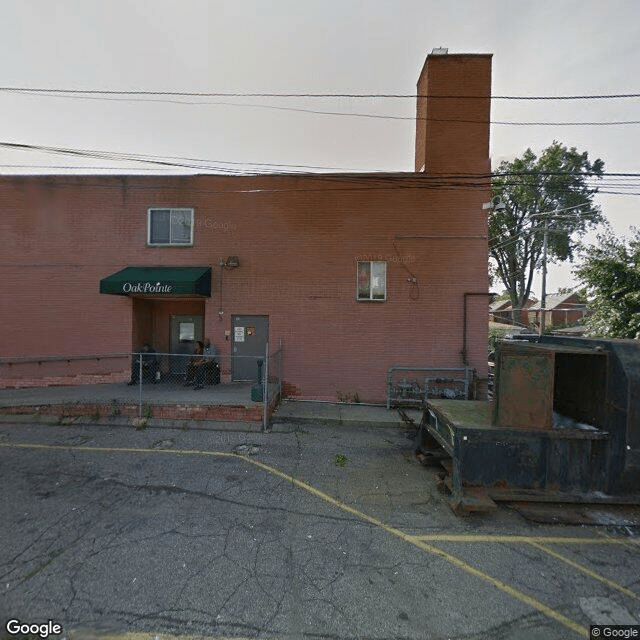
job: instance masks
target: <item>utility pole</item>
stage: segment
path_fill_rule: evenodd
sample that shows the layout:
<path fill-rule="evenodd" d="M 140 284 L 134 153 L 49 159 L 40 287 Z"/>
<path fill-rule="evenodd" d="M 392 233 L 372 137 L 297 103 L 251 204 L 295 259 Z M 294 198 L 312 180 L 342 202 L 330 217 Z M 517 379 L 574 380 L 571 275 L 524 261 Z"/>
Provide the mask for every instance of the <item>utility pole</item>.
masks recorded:
<path fill-rule="evenodd" d="M 548 225 L 548 220 L 550 215 L 561 217 L 573 217 L 577 215 L 583 215 L 577 213 L 558 215 L 563 212 L 587 206 L 589 203 L 582 204 L 540 213 L 530 214 L 530 218 L 538 218 L 544 215 L 542 265 L 542 274 L 540 312 L 539 336 L 543 336 L 546 328 L 546 284 L 547 272 L 548 250 L 548 236 L 549 232 Z M 495 208 L 498 210 L 503 210 L 507 208 L 501 201 L 499 197 L 495 197 L 492 201 L 483 205 L 483 209 Z M 530 233 L 540 232 L 540 227 L 532 225 Z"/>
<path fill-rule="evenodd" d="M 541 336 L 544 334 L 546 326 L 546 287 L 547 265 L 548 226 L 548 218 L 545 216 L 543 243 L 542 269 L 541 300 L 540 309 L 541 314 L 539 328 L 539 335 Z"/>

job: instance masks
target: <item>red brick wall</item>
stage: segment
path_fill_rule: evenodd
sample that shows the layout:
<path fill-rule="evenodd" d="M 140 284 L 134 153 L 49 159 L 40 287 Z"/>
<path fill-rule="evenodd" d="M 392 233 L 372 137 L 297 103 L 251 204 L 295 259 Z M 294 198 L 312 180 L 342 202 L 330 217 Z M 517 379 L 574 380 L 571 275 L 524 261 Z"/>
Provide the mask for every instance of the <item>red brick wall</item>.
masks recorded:
<path fill-rule="evenodd" d="M 56 416 L 62 422 L 66 419 L 80 418 L 101 419 L 138 418 L 140 413 L 139 405 L 133 404 L 76 403 L 72 404 L 27 405 L 4 407 L 0 408 L 1 414 L 16 415 Z M 264 410 L 263 405 L 256 405 L 248 407 L 239 405 L 209 405 L 203 406 L 167 405 L 144 406 L 145 417 L 172 420 L 181 420 L 247 422 L 262 422 Z M 270 417 L 274 410 L 273 402 L 267 410 Z"/>
<path fill-rule="evenodd" d="M 488 292 L 486 214 L 481 207 L 490 197 L 488 180 L 462 179 L 446 185 L 426 174 L 341 175 L 237 177 L 213 176 L 171 177 L 117 177 L 65 176 L 0 178 L 0 233 L 5 249 L 0 270 L 1 314 L 0 357 L 124 353 L 146 333 L 144 327 L 133 326 L 132 301 L 129 297 L 99 294 L 99 280 L 129 265 L 213 266 L 212 297 L 204 300 L 205 332 L 227 358 L 232 344 L 225 337 L 233 314 L 269 316 L 271 348 L 283 340 L 286 388 L 304 397 L 336 400 L 339 394 L 357 393 L 363 401 L 383 401 L 386 371 L 391 366 L 461 367 L 464 292 Z M 488 170 L 488 121 L 481 135 L 455 127 L 427 128 L 426 159 L 441 170 L 482 171 Z M 147 209 L 153 206 L 193 207 L 195 211 L 194 247 L 147 247 Z M 486 375 L 488 297 L 473 296 L 468 298 L 467 357 L 482 377 Z M 439 72 L 461 75 L 459 92 L 480 91 L 475 85 L 478 64 L 485 72 L 479 83 L 489 92 L 490 56 L 440 57 L 429 81 L 441 91 Z M 356 264 L 359 259 L 387 261 L 387 300 L 383 302 L 356 302 Z M 231 255 L 239 256 L 240 268 L 225 270 L 222 297 L 224 315 L 220 321 L 219 263 Z M 153 342 L 163 347 L 162 331 L 154 314 Z M 193 302 L 186 301 L 182 309 L 192 309 Z M 415 276 L 417 287 L 406 281 Z"/>
<path fill-rule="evenodd" d="M 415 170 L 419 172 L 424 165 L 427 173 L 434 174 L 470 173 L 485 174 L 489 172 L 489 131 L 491 84 L 491 55 L 487 54 L 465 55 L 428 55 L 417 85 L 418 98 L 417 103 L 416 148 Z"/>
<path fill-rule="evenodd" d="M 224 339 L 232 314 L 269 315 L 272 346 L 282 338 L 285 346 L 285 379 L 306 397 L 335 399 L 338 393 L 357 393 L 364 400 L 383 400 L 386 369 L 391 366 L 461 366 L 463 293 L 487 291 L 486 217 L 480 206 L 487 196 L 475 190 L 432 189 L 426 175 L 403 174 L 390 176 L 347 176 L 235 178 L 212 176 L 185 178 L 147 178 L 77 177 L 0 179 L 0 198 L 7 213 L 0 222 L 9 248 L 1 271 L 2 299 L 12 304 L 4 307 L 0 351 L 4 357 L 127 352 L 132 346 L 132 299 L 99 293 L 99 280 L 128 265 L 213 265 L 213 296 L 205 301 L 205 330 L 224 355 L 229 355 L 231 343 Z M 146 248 L 147 208 L 153 205 L 193 206 L 196 218 L 195 242 L 192 248 Z M 380 258 L 388 262 L 386 302 L 356 302 L 356 260 Z M 483 376 L 486 368 L 486 324 L 488 299 L 469 299 L 468 358 Z M 230 255 L 239 255 L 240 268 L 225 271 L 223 293 L 224 318 L 219 320 L 218 262 Z M 23 192 L 28 191 L 33 201 L 47 203 L 47 214 L 37 211 L 40 222 L 57 230 L 48 234 L 35 227 L 25 229 L 24 220 L 36 217 Z M 413 274 L 417 279 L 417 289 L 406 281 Z M 193 313 L 193 302 L 187 302 L 184 313 Z"/>
<path fill-rule="evenodd" d="M 130 378 L 130 357 L 126 355 L 99 358 L 67 359 L 50 359 L 19 361 L 15 361 L 0 364 L 0 389 L 9 388 L 25 388 L 32 387 L 112 383 L 127 382 Z"/>

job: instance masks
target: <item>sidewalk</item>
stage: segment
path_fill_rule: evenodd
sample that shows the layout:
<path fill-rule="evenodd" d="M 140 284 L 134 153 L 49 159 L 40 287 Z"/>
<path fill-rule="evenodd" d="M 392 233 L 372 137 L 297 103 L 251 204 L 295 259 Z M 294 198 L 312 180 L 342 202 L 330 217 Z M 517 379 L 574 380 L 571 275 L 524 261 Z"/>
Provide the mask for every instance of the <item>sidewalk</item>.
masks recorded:
<path fill-rule="evenodd" d="M 252 400 L 252 382 L 223 383 L 198 390 L 178 384 L 162 383 L 158 384 L 128 385 L 123 382 L 88 385 L 37 387 L 0 390 L 0 420 L 5 422 L 15 419 L 20 422 L 32 421 L 65 424 L 88 421 L 103 424 L 131 424 L 134 419 L 145 419 L 144 426 L 162 426 L 166 424 L 203 423 L 210 422 L 230 423 L 234 422 L 262 423 L 265 403 Z"/>
<path fill-rule="evenodd" d="M 121 383 L 74 386 L 44 387 L 0 390 L 0 422 L 15 421 L 58 422 L 75 418 L 90 419 L 93 423 L 129 423 L 132 416 L 138 415 L 139 388 Z M 254 402 L 250 399 L 251 383 L 225 383 L 199 391 L 188 388 L 161 384 L 144 386 L 143 403 L 149 417 L 148 426 L 159 426 L 174 423 L 177 419 L 209 424 L 220 429 L 240 427 L 233 422 L 240 422 L 246 426 L 253 421 L 262 419 L 262 403 Z M 396 409 L 387 410 L 384 405 L 322 402 L 284 399 L 270 418 L 271 425 L 314 423 L 348 427 L 373 427 L 394 428 L 404 424 Z M 406 410 L 407 415 L 419 423 L 421 415 L 419 411 Z M 256 414 L 255 420 L 251 417 L 250 410 Z M 230 418 L 232 409 L 237 414 Z M 179 408 L 183 413 L 174 415 Z"/>
<path fill-rule="evenodd" d="M 403 420 L 395 409 L 387 409 L 385 405 L 370 405 L 351 403 L 337 403 L 294 400 L 284 400 L 272 415 L 272 422 L 316 423 L 350 427 L 379 427 L 392 428 L 404 424 Z M 421 412 L 416 410 L 408 410 L 404 412 L 419 424 L 421 417 Z"/>
<path fill-rule="evenodd" d="M 174 383 L 143 384 L 141 389 L 138 384 L 129 386 L 125 383 L 117 383 L 19 388 L 15 389 L 0 389 L 0 410 L 9 407 L 67 404 L 89 404 L 100 403 L 135 404 L 139 402 L 141 390 L 143 404 L 160 405 L 172 405 L 179 404 L 196 406 L 231 405 L 250 407 L 262 404 L 251 400 L 251 382 L 234 382 L 210 386 L 197 390 L 190 386 Z"/>

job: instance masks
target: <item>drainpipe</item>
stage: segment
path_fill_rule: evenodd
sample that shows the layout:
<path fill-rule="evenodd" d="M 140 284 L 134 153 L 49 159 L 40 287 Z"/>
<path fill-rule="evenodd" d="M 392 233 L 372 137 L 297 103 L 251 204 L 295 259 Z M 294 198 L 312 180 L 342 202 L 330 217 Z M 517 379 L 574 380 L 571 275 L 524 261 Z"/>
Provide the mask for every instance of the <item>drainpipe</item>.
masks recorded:
<path fill-rule="evenodd" d="M 464 301 L 463 306 L 463 331 L 462 348 L 461 352 L 463 364 L 465 367 L 469 366 L 467 354 L 467 298 L 470 296 L 487 296 L 491 297 L 497 294 L 490 292 L 465 292 L 463 296 Z"/>
<path fill-rule="evenodd" d="M 218 313 L 220 322 L 223 320 L 224 313 L 223 306 L 222 288 L 223 286 L 223 275 L 225 266 L 225 262 L 221 261 L 219 265 L 220 266 L 219 289 L 219 309 Z"/>

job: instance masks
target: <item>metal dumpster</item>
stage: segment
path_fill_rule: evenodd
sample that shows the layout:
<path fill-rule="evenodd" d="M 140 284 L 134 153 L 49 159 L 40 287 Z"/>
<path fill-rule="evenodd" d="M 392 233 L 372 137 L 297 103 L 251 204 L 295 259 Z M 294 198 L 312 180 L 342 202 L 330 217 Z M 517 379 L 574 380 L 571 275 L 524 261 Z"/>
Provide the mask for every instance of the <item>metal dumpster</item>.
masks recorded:
<path fill-rule="evenodd" d="M 640 489 L 640 473 L 636 462 L 640 447 L 640 342 L 628 340 L 603 340 L 546 336 L 525 341 L 505 341 L 499 344 L 496 354 L 495 398 L 493 403 L 436 400 L 428 401 L 423 420 L 428 436 L 435 439 L 452 457 L 450 484 L 454 493 L 462 494 L 465 487 L 483 487 L 493 500 L 554 500 L 588 502 L 637 502 Z"/>

